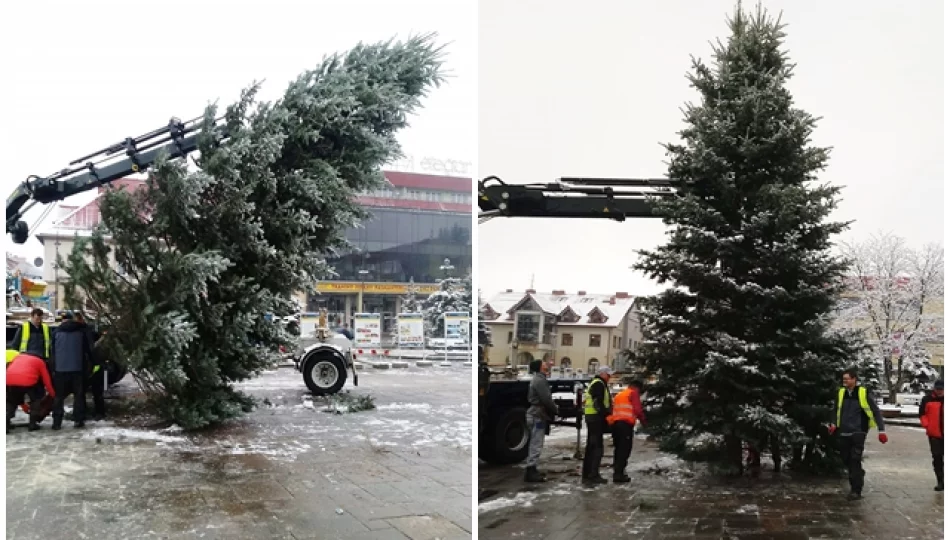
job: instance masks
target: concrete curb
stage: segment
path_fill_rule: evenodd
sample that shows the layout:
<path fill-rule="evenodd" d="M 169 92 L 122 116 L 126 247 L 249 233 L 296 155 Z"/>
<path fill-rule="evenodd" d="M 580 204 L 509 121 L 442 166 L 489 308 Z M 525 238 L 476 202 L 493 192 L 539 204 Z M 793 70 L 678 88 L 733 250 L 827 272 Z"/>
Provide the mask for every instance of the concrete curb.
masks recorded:
<path fill-rule="evenodd" d="M 432 367 L 434 362 L 421 360 L 420 361 L 416 361 L 415 364 L 418 367 Z"/>

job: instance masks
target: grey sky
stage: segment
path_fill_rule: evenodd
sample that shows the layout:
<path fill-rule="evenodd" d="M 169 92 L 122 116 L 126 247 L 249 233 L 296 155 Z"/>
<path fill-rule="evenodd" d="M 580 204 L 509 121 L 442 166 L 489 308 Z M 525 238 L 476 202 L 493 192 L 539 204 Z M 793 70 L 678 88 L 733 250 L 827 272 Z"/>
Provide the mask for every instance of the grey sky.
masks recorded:
<path fill-rule="evenodd" d="M 497 175 L 509 183 L 547 182 L 563 176 L 653 177 L 665 174 L 664 152 L 658 143 L 674 141 L 682 125 L 681 105 L 698 100 L 685 78 L 692 54 L 708 60 L 711 40 L 728 36 L 725 20 L 735 7 L 733 1 L 668 0 L 664 2 L 538 0 L 515 2 L 479 1 L 479 176 Z M 762 4 L 776 15 L 780 9 L 788 26 L 787 50 L 798 67 L 790 86 L 799 107 L 823 118 L 814 136 L 815 144 L 834 147 L 829 167 L 821 179 L 846 187 L 836 218 L 857 220 L 847 237 L 864 237 L 880 229 L 893 231 L 914 243 L 943 242 L 943 2 L 932 0 L 909 2 L 831 2 L 815 0 L 766 0 Z M 479 225 L 478 286 L 486 295 L 505 288 L 526 289 L 535 274 L 535 288 L 640 293 L 656 292 L 656 285 L 628 269 L 635 259 L 634 249 L 654 247 L 664 242 L 663 225 L 653 220 L 630 220 L 625 223 L 566 220 L 508 220 L 501 218 Z"/>
<path fill-rule="evenodd" d="M 231 103 L 251 81 L 266 79 L 261 98 L 278 98 L 290 80 L 318 63 L 324 54 L 345 50 L 360 41 L 371 42 L 414 33 L 437 31 L 442 42 L 450 42 L 447 64 L 454 76 L 424 102 L 425 108 L 400 137 L 407 155 L 472 161 L 475 138 L 475 4 L 430 0 L 319 2 L 276 0 L 255 3 L 203 2 L 174 0 L 131 2 L 93 0 L 80 2 L 21 2 L 4 7 L 5 28 L 2 64 L 5 100 L 2 159 L 0 169 L 5 194 L 30 174 L 47 175 L 89 152 L 164 125 L 172 115 L 185 119 L 200 115 L 208 102 Z M 41 254 L 41 245 L 33 237 L 23 246 L 14 246 L 5 234 L 6 249 L 32 258 Z M 90 200 L 89 195 L 70 198 L 69 203 Z M 38 208 L 27 215 L 29 224 L 40 214 Z"/>

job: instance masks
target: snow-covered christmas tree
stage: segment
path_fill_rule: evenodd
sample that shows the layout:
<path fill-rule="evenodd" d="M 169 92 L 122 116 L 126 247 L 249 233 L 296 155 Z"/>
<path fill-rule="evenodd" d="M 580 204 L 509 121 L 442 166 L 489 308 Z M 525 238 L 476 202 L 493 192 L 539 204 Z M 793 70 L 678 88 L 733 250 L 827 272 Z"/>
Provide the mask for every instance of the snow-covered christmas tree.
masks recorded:
<path fill-rule="evenodd" d="M 242 93 L 240 100 L 226 110 L 228 139 L 219 145 L 212 135 L 212 122 L 220 113 L 212 106 L 207 109 L 200 144 L 200 170 L 190 173 L 182 160 L 156 163 L 143 188 L 133 193 L 112 189 L 100 199 L 102 224 L 90 239 L 78 241 L 66 267 L 71 279 L 68 298 L 83 293 L 112 327 L 106 338 L 113 357 L 127 359 L 130 371 L 168 417 L 186 428 L 202 427 L 239 414 L 251 407 L 250 399 L 234 390 L 230 383 L 251 377 L 267 366 L 280 345 L 289 345 L 291 337 L 276 319 L 294 313 L 293 293 L 307 290 L 330 273 L 327 257 L 346 248 L 345 230 L 366 216 L 355 195 L 383 184 L 382 165 L 401 154 L 396 135 L 427 93 L 442 80 L 442 51 L 431 34 L 399 42 L 360 45 L 347 52 L 326 57 L 316 68 L 299 76 L 276 103 L 256 103 L 256 85 Z M 111 254 L 126 273 L 117 275 L 109 261 Z"/>
<path fill-rule="evenodd" d="M 657 212 L 671 228 L 668 243 L 654 251 L 643 252 L 636 268 L 671 288 L 641 304 L 646 342 L 636 361 L 657 379 L 646 392 L 651 418 L 649 422 L 663 449 L 689 459 L 714 462 L 741 473 L 743 444 L 781 455 L 790 449 L 798 464 L 837 467 L 835 453 L 825 430 L 840 372 L 856 359 L 850 341 L 830 331 L 829 314 L 836 300 L 846 263 L 829 252 L 832 236 L 846 229 L 846 224 L 825 221 L 835 206 L 839 188 L 813 184 L 828 159 L 828 150 L 809 145 L 816 118 L 795 107 L 786 85 L 793 68 L 783 49 L 784 28 L 762 9 L 745 14 L 739 6 L 730 21 L 731 37 L 714 47 L 712 66 L 695 59 L 690 81 L 700 95 L 700 105 L 686 106 L 682 143 L 666 145 L 669 159 L 668 176 L 677 186 L 678 196 L 657 203 Z"/>
<path fill-rule="evenodd" d="M 444 334 L 444 323 L 443 314 L 450 312 L 459 312 L 470 313 L 472 302 L 472 283 L 470 275 L 463 279 L 457 278 L 446 278 L 439 281 L 439 290 L 428 296 L 421 305 L 425 318 L 426 333 L 430 337 L 441 338 Z"/>
<path fill-rule="evenodd" d="M 419 287 L 414 282 L 414 280 L 411 276 L 407 286 L 407 293 L 402 297 L 400 311 L 403 313 L 418 313 L 422 311 L 422 302 L 418 299 Z"/>

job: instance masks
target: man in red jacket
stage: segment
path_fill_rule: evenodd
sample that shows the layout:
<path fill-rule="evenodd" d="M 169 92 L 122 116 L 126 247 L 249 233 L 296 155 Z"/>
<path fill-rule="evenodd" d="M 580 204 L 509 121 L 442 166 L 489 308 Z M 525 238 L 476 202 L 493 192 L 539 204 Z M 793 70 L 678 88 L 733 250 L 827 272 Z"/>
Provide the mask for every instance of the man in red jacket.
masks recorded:
<path fill-rule="evenodd" d="M 21 353 L 7 366 L 6 374 L 7 434 L 11 431 L 11 420 L 14 416 L 17 408 L 22 404 L 28 394 L 31 398 L 29 431 L 34 431 L 40 429 L 39 425 L 41 410 L 39 403 L 44 395 L 44 387 L 49 396 L 54 397 L 55 393 L 46 363 L 42 358 L 31 354 Z"/>
<path fill-rule="evenodd" d="M 607 422 L 611 426 L 614 444 L 614 483 L 627 483 L 632 480 L 625 471 L 632 450 L 634 434 L 633 430 L 638 420 L 645 425 L 646 419 L 640 397 L 643 385 L 640 380 L 627 380 L 627 387 L 614 398 L 612 414 L 607 417 Z"/>
<path fill-rule="evenodd" d="M 925 429 L 929 440 L 934 471 L 937 478 L 937 484 L 933 490 L 938 491 L 943 491 L 943 380 L 936 380 L 931 394 L 923 398 L 920 405 L 919 414 L 921 424 Z"/>

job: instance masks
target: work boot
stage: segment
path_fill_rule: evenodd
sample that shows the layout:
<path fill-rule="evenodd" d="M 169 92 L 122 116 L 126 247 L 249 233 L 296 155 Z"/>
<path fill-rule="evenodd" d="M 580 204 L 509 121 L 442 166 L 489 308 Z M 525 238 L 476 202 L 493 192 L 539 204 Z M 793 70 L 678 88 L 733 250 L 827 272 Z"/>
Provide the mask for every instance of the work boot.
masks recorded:
<path fill-rule="evenodd" d="M 944 489 L 943 475 L 941 474 L 937 476 L 937 484 L 934 488 L 934 491 L 942 492 Z"/>
<path fill-rule="evenodd" d="M 614 476 L 613 481 L 615 483 L 627 483 L 631 482 L 632 478 L 626 475 L 619 477 Z"/>
<path fill-rule="evenodd" d="M 84 421 L 77 421 L 79 422 L 74 422 L 74 428 L 79 429 L 79 428 L 83 428 L 85 425 Z"/>
<path fill-rule="evenodd" d="M 62 429 L 62 419 L 60 418 L 54 418 L 52 426 L 52 430 L 57 431 Z"/>
<path fill-rule="evenodd" d="M 99 422 L 105 420 L 105 415 L 103 414 L 97 414 L 93 417 L 93 421 Z"/>
<path fill-rule="evenodd" d="M 544 482 L 545 478 L 540 474 L 535 466 L 531 466 L 526 468 L 524 481 L 531 483 L 537 483 Z"/>
<path fill-rule="evenodd" d="M 855 492 L 851 492 L 847 497 L 848 502 L 849 501 L 853 501 L 862 499 L 862 495 L 859 493 Z"/>
<path fill-rule="evenodd" d="M 599 475 L 597 476 L 588 478 L 581 481 L 586 484 L 590 484 L 594 485 L 601 484 L 605 484 L 609 482 L 606 479 Z"/>

